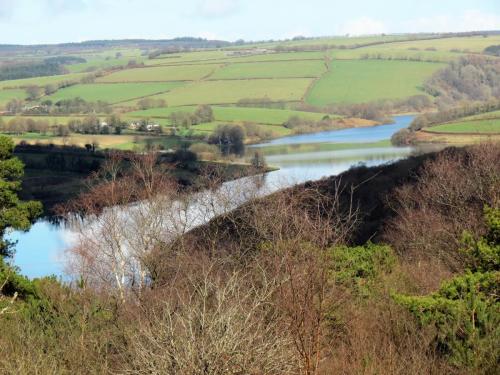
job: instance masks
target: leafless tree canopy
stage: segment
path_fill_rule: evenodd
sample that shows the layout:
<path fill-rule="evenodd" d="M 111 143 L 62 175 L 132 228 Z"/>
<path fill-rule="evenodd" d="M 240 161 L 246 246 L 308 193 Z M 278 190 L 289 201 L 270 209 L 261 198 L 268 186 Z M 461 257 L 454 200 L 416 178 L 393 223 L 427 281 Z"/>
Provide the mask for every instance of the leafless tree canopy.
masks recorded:
<path fill-rule="evenodd" d="M 425 163 L 415 185 L 410 183 L 396 190 L 392 205 L 396 213 L 395 218 L 389 223 L 385 238 L 404 256 L 417 259 L 437 257 L 448 264 L 454 271 L 462 267 L 462 259 L 456 250 L 460 245 L 460 240 L 464 230 L 480 233 L 482 229 L 482 210 L 485 204 L 496 207 L 500 204 L 500 146 L 493 144 L 482 144 L 481 146 L 471 147 L 465 150 L 449 149 L 440 154 L 436 159 Z"/>

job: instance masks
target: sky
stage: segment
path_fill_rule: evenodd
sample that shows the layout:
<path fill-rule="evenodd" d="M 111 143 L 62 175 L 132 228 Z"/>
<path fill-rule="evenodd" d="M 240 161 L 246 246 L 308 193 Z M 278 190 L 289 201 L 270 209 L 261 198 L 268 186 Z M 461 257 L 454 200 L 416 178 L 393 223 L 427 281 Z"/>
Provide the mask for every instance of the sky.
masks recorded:
<path fill-rule="evenodd" d="M 273 0 L 47 0 L 0 0 L 0 44 L 27 44 L 77 42 L 88 40 L 133 38 L 162 39 L 184 36 L 192 36 L 233 41 L 238 39 L 251 40 L 284 39 L 299 36 L 365 35 L 370 34 L 415 32 L 448 32 L 490 30 L 500 30 L 500 0 Z"/>

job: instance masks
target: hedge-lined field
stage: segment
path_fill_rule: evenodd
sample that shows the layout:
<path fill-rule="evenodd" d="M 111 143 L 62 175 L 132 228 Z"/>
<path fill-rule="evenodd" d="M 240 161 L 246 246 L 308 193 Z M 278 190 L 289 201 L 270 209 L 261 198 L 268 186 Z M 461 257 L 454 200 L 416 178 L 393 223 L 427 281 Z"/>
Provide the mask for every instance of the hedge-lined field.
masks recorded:
<path fill-rule="evenodd" d="M 201 79 L 211 73 L 216 67 L 212 65 L 184 65 L 182 66 L 165 66 L 127 69 L 118 71 L 98 79 L 97 82 L 109 83 L 130 82 L 154 82 L 177 81 L 189 81 Z"/>
<path fill-rule="evenodd" d="M 13 99 L 23 99 L 27 96 L 24 90 L 20 89 L 3 89 L 5 90 L 0 90 L 0 108 L 5 106 L 7 103 Z"/>
<path fill-rule="evenodd" d="M 22 88 L 35 85 L 38 86 L 44 86 L 50 84 L 57 84 L 62 82 L 71 81 L 78 81 L 86 75 L 83 73 L 73 73 L 75 74 L 53 75 L 55 76 L 38 77 L 22 79 L 12 80 L 0 81 L 0 89 L 17 88 Z"/>
<path fill-rule="evenodd" d="M 476 133 L 487 134 L 500 133 L 500 118 L 495 119 L 489 119 L 470 121 L 461 121 L 425 128 L 425 131 L 431 132 L 444 133 Z"/>
<path fill-rule="evenodd" d="M 92 84 L 84 84 L 73 86 L 59 90 L 47 98 L 55 102 L 64 99 L 70 99 L 78 97 L 90 102 L 101 101 L 105 101 L 109 103 L 115 103 L 157 94 L 166 92 L 183 84 L 179 82 L 166 82 L 164 83 L 118 83 L 106 84 L 102 83 Z"/>
<path fill-rule="evenodd" d="M 310 79 L 296 78 L 298 79 L 270 79 L 248 80 L 239 80 L 203 81 L 191 83 L 177 88 L 166 94 L 154 96 L 150 98 L 157 99 L 165 99 L 169 105 L 174 106 L 205 104 L 232 104 L 237 102 L 242 99 L 251 98 L 255 99 L 268 98 L 274 101 L 301 101 L 302 98 L 312 80 Z"/>
<path fill-rule="evenodd" d="M 320 106 L 336 103 L 360 103 L 385 99 L 402 99 L 414 95 L 423 94 L 421 87 L 424 81 L 436 71 L 446 65 L 437 63 L 398 61 L 370 60 L 336 61 L 332 62 L 331 70 L 320 80 L 316 83 L 305 100 L 309 103 Z"/>
<path fill-rule="evenodd" d="M 295 61 L 291 60 L 286 62 L 281 61 L 275 62 L 248 63 L 230 64 L 216 71 L 210 78 L 211 80 L 226 79 L 239 79 L 262 78 L 313 78 L 318 77 L 325 72 L 326 68 L 323 61 Z"/>

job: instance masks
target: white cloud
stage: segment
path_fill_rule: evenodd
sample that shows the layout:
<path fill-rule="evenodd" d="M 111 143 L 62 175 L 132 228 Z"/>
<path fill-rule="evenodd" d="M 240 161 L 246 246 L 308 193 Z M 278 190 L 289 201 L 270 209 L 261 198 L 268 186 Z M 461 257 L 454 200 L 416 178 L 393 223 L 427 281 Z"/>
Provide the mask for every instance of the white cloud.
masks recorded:
<path fill-rule="evenodd" d="M 478 10 L 468 10 L 458 16 L 442 15 L 427 17 L 423 17 L 407 21 L 402 25 L 405 31 L 416 32 L 454 32 L 471 31 L 492 30 L 496 30 L 500 29 L 500 15 L 496 14 L 482 12 Z"/>
<path fill-rule="evenodd" d="M 240 0 L 202 0 L 198 7 L 197 12 L 199 14 L 206 17 L 223 17 L 234 14 L 238 9 L 240 4 Z"/>
<path fill-rule="evenodd" d="M 339 30 L 339 34 L 343 35 L 345 34 L 354 35 L 358 35 L 381 34 L 387 32 L 387 29 L 384 23 L 378 20 L 366 16 L 349 21 L 341 26 Z"/>

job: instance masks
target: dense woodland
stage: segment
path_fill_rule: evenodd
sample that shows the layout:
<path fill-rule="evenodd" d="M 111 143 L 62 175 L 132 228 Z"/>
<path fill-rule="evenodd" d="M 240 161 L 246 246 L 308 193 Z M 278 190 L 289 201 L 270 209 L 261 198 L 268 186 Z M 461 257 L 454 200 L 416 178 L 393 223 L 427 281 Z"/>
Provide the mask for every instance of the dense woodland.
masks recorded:
<path fill-rule="evenodd" d="M 463 57 L 455 62 L 451 62 L 448 67 L 440 71 L 425 84 L 426 91 L 432 95 L 438 98 L 437 103 L 441 107 L 453 105 L 455 103 L 465 100 L 469 100 L 482 101 L 494 98 L 500 98 L 500 61 L 479 56 L 474 56 Z"/>
<path fill-rule="evenodd" d="M 0 66 L 0 81 L 20 79 L 33 77 L 48 76 L 63 74 L 67 72 L 59 61 L 50 59 L 40 63 L 22 64 L 9 64 Z"/>
<path fill-rule="evenodd" d="M 469 116 L 492 112 L 500 109 L 500 60 L 471 55 L 450 63 L 448 67 L 439 71 L 424 84 L 427 92 L 436 98 L 437 112 L 424 113 L 417 116 L 409 128 L 401 130 L 392 137 L 393 144 L 400 145 L 407 145 L 415 142 L 415 132 L 425 127 L 430 127 Z"/>

